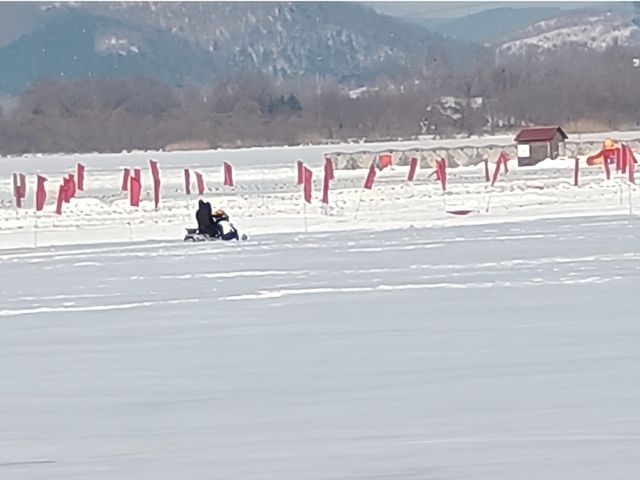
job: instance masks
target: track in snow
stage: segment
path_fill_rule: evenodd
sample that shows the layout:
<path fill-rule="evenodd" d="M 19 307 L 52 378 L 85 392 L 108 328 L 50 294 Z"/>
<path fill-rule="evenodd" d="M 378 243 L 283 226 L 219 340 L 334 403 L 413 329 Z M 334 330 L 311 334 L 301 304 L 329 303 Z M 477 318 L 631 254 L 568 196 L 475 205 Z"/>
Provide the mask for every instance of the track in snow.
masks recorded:
<path fill-rule="evenodd" d="M 636 290 L 640 273 L 640 224 L 635 218 L 593 217 L 473 226 L 392 231 L 260 236 L 244 243 L 199 245 L 159 241 L 1 251 L 0 339 L 0 476 L 13 479 L 228 478 L 254 480 L 381 478 L 449 479 L 633 479 L 640 468 L 640 394 Z"/>

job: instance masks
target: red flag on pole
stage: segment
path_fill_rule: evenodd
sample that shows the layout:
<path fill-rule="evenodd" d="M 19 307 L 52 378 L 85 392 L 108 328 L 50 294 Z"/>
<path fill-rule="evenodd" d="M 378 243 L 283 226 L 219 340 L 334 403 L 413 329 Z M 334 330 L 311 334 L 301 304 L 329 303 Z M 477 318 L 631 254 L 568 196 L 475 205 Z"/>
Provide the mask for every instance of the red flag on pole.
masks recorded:
<path fill-rule="evenodd" d="M 45 183 L 48 180 L 44 177 L 39 175 L 38 174 L 37 179 L 36 202 L 35 207 L 36 211 L 40 211 L 44 208 L 46 201 L 47 196 L 46 192 Z"/>
<path fill-rule="evenodd" d="M 507 153 L 503 151 L 500 154 L 500 162 L 501 160 L 503 166 L 504 174 L 508 174 L 509 172 L 508 165 L 507 165 L 509 158 Z"/>
<path fill-rule="evenodd" d="M 498 178 L 500 173 L 501 163 L 501 157 L 499 157 L 496 163 L 494 171 L 491 182 L 491 186 L 492 188 L 495 184 Z"/>
<path fill-rule="evenodd" d="M 223 166 L 224 170 L 224 185 L 227 186 L 234 186 L 233 176 L 233 172 L 232 167 L 228 162 L 224 162 Z"/>
<path fill-rule="evenodd" d="M 63 184 L 59 186 L 59 188 L 57 200 L 55 213 L 59 215 L 61 215 L 63 202 L 65 202 L 66 196 L 66 186 L 64 182 Z"/>
<path fill-rule="evenodd" d="M 367 189 L 371 190 L 373 186 L 376 175 L 375 163 L 372 162 L 371 166 L 370 166 L 368 174 L 365 180 L 364 187 L 366 189 Z"/>
<path fill-rule="evenodd" d="M 329 157 L 325 157 L 325 174 L 328 178 L 329 181 L 334 180 L 335 176 L 334 175 L 334 165 L 332 159 Z"/>
<path fill-rule="evenodd" d="M 303 185 L 304 183 L 304 164 L 301 160 L 297 160 L 296 164 L 297 174 L 297 185 Z"/>
<path fill-rule="evenodd" d="M 636 161 L 635 156 L 633 150 L 629 147 L 627 145 L 628 153 L 628 178 L 630 183 L 635 184 L 635 167 L 637 162 Z"/>
<path fill-rule="evenodd" d="M 187 168 L 185 168 L 184 171 L 185 192 L 186 196 L 191 194 L 191 189 L 190 170 Z"/>
<path fill-rule="evenodd" d="M 203 195 L 205 192 L 205 185 L 204 181 L 203 174 L 199 172 L 195 172 L 197 185 L 199 195 Z"/>
<path fill-rule="evenodd" d="M 19 183 L 19 187 L 21 199 L 22 202 L 26 196 L 27 186 L 26 179 L 26 175 L 21 173 L 18 175 Z"/>
<path fill-rule="evenodd" d="M 410 166 L 408 175 L 407 179 L 409 182 L 413 182 L 415 178 L 417 170 L 418 163 L 418 159 L 416 157 L 412 157 L 410 160 Z"/>
<path fill-rule="evenodd" d="M 149 164 L 152 176 L 153 182 L 154 207 L 157 211 L 159 205 L 160 197 L 160 189 L 161 185 L 160 174 L 158 164 L 158 162 L 150 159 Z"/>
<path fill-rule="evenodd" d="M 68 199 L 75 198 L 77 192 L 76 191 L 77 189 L 75 179 L 75 175 L 73 174 L 69 174 L 68 177 L 68 188 L 67 195 Z"/>
<path fill-rule="evenodd" d="M 12 174 L 13 188 L 13 195 L 15 199 L 17 208 L 21 208 L 22 204 L 20 188 L 19 183 L 18 176 L 17 172 Z"/>
<path fill-rule="evenodd" d="M 307 203 L 311 203 L 312 199 L 312 192 L 313 186 L 312 175 L 312 171 L 306 167 L 304 167 L 304 182 L 303 187 L 304 199 Z"/>
<path fill-rule="evenodd" d="M 325 169 L 323 181 L 322 198 L 322 203 L 325 204 L 329 204 L 329 191 L 331 178 L 329 169 L 327 168 L 327 164 L 325 164 Z"/>
<path fill-rule="evenodd" d="M 23 208 L 23 201 L 26 196 L 26 178 L 25 174 L 21 174 L 13 173 L 12 177 L 13 179 L 13 192 L 16 203 L 17 208 Z"/>
<path fill-rule="evenodd" d="M 129 184 L 130 182 L 129 181 L 131 173 L 129 168 L 125 168 L 123 171 L 123 175 L 122 182 L 121 191 L 128 191 Z"/>
<path fill-rule="evenodd" d="M 446 192 L 447 185 L 446 160 L 443 158 L 438 161 L 436 165 L 438 174 L 437 176 L 441 183 L 442 188 L 443 192 Z"/>
<path fill-rule="evenodd" d="M 131 172 L 131 176 L 136 179 L 140 187 L 140 191 L 139 195 L 140 199 L 142 195 L 142 188 L 141 169 L 139 168 L 134 168 L 132 174 Z"/>
<path fill-rule="evenodd" d="M 66 178 L 63 178 L 63 188 L 62 190 L 64 195 L 63 198 L 63 202 L 68 204 L 71 198 L 70 195 L 71 192 L 70 181 L 68 177 L 64 177 Z"/>
<path fill-rule="evenodd" d="M 580 170 L 579 163 L 579 158 L 576 157 L 575 159 L 574 168 L 574 186 L 577 187 L 579 186 L 579 174 Z"/>
<path fill-rule="evenodd" d="M 605 173 L 606 180 L 610 180 L 611 176 L 611 172 L 609 164 L 610 158 L 606 155 L 607 154 L 603 155 L 603 166 Z"/>
<path fill-rule="evenodd" d="M 622 174 L 626 174 L 627 173 L 627 169 L 629 158 L 629 147 L 625 144 L 624 143 L 621 147 L 620 156 L 620 170 Z"/>
<path fill-rule="evenodd" d="M 82 163 L 77 163 L 76 168 L 77 191 L 84 191 L 85 171 L 85 167 Z"/>
<path fill-rule="evenodd" d="M 130 176 L 129 194 L 130 202 L 130 206 L 135 207 L 139 206 L 141 191 L 141 183 L 139 179 L 134 175 Z"/>

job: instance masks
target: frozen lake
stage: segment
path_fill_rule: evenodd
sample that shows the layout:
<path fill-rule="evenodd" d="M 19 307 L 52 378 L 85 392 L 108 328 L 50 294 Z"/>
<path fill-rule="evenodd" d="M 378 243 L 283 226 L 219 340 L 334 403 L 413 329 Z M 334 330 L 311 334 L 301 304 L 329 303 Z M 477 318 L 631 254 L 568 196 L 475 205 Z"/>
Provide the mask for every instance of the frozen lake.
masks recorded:
<path fill-rule="evenodd" d="M 0 251 L 0 326 L 0 479 L 208 479 L 261 480 L 342 479 L 595 479 L 637 479 L 640 471 L 640 326 L 637 299 L 640 271 L 640 219 L 618 216 L 414 229 L 258 236 L 245 243 L 203 245 L 156 241 Z"/>
<path fill-rule="evenodd" d="M 194 216 L 199 196 L 185 194 L 184 168 L 191 169 L 191 187 L 195 190 L 195 171 L 202 173 L 205 185 L 203 196 L 215 209 L 224 208 L 240 231 L 252 235 L 293 234 L 303 232 L 343 232 L 347 230 L 390 230 L 410 226 L 421 228 L 448 225 L 486 224 L 557 217 L 621 215 L 639 211 L 640 189 L 629 184 L 626 174 L 613 172 L 610 180 L 606 180 L 602 166 L 586 166 L 585 157 L 581 158 L 579 187 L 574 186 L 574 158 L 549 160 L 533 167 L 518 167 L 515 160 L 510 162 L 509 172 L 500 176 L 493 187 L 486 183 L 483 165 L 449 168 L 446 195 L 432 175 L 434 169 L 426 167 L 418 171 L 414 182 L 407 182 L 409 167 L 396 165 L 378 172 L 372 191 L 363 188 L 367 170 L 336 170 L 330 189 L 328 206 L 320 204 L 324 172 L 323 153 L 334 150 L 403 149 L 418 146 L 484 144 L 506 145 L 513 141 L 508 135 L 474 139 L 438 141 L 432 140 L 370 144 L 302 146 L 190 152 L 141 152 L 114 154 L 54 155 L 29 155 L 22 157 L 0 158 L 0 249 L 77 244 L 182 239 L 185 227 L 195 227 Z M 86 165 L 85 189 L 63 207 L 61 216 L 54 213 L 62 177 L 75 171 L 77 161 Z M 121 192 L 123 167 L 141 167 L 143 193 L 140 207 L 130 207 L 127 192 Z M 295 168 L 297 159 L 304 161 L 313 172 L 313 202 L 305 207 Z M 27 186 L 24 209 L 14 209 L 12 172 L 25 173 Z M 152 200 L 152 184 L 148 164 L 151 157 L 159 162 L 162 195 L 157 211 Z M 36 173 L 46 176 L 47 202 L 42 212 L 35 214 Z M 226 160 L 234 166 L 235 187 L 222 186 L 222 164 Z M 583 139 L 598 140 L 610 135 L 617 139 L 636 138 L 639 132 L 585 135 Z M 458 217 L 446 212 L 470 211 L 470 216 Z M 490 158 L 492 172 L 497 158 Z"/>

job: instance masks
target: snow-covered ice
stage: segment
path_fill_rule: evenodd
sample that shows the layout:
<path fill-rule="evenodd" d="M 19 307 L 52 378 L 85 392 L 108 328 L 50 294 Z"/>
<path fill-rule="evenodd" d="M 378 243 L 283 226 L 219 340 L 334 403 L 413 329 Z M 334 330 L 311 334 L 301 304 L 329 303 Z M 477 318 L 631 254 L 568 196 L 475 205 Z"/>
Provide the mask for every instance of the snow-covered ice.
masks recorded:
<path fill-rule="evenodd" d="M 476 225 L 367 231 L 259 235 L 240 243 L 185 244 L 177 240 L 11 249 L 0 252 L 1 285 L 0 316 L 0 477 L 13 479 L 130 478 L 177 479 L 467 479 L 636 479 L 640 468 L 640 366 L 637 288 L 640 272 L 640 221 L 633 217 L 599 216 Z"/>
<path fill-rule="evenodd" d="M 581 166 L 581 188 L 573 187 L 573 160 L 565 159 L 542 162 L 539 166 L 518 168 L 510 161 L 511 171 L 492 188 L 485 184 L 483 166 L 448 169 L 448 190 L 446 196 L 427 170 L 418 171 L 415 183 L 406 182 L 408 167 L 396 167 L 379 172 L 372 192 L 362 189 L 366 170 L 338 171 L 331 187 L 329 209 L 320 206 L 323 153 L 330 150 L 358 150 L 362 145 L 319 146 L 228 150 L 200 152 L 136 152 L 128 154 L 47 155 L 0 159 L 0 249 L 33 246 L 36 240 L 34 204 L 35 174 L 40 173 L 48 177 L 48 204 L 37 220 L 37 244 L 42 245 L 135 240 L 165 240 L 183 238 L 185 226 L 193 227 L 197 196 L 185 197 L 183 169 L 189 168 L 203 172 L 207 187 L 206 197 L 216 208 L 223 207 L 241 231 L 251 234 L 304 232 L 305 227 L 312 232 L 344 231 L 350 229 L 380 229 L 499 222 L 510 220 L 582 215 L 628 214 L 630 204 L 638 210 L 640 193 L 637 187 L 629 188 L 623 174 L 605 182 L 602 168 Z M 64 207 L 62 217 L 54 214 L 57 190 L 63 176 L 74 170 L 77 160 L 86 164 L 86 189 Z M 127 192 L 120 192 L 122 167 L 142 167 L 143 199 L 140 208 L 129 208 Z M 314 202 L 304 210 L 294 168 L 296 159 L 302 159 L 314 171 Z M 29 175 L 25 210 L 16 210 L 12 207 L 11 174 L 14 170 Z M 162 180 L 162 198 L 159 211 L 153 210 L 148 163 L 149 158 L 159 160 Z M 235 188 L 222 187 L 222 161 L 228 161 L 235 167 Z M 401 148 L 454 141 L 434 141 L 367 144 L 368 148 Z M 499 136 L 466 140 L 477 145 L 508 143 L 511 137 Z M 463 218 L 450 216 L 446 210 L 471 210 L 473 214 Z M 630 132 L 625 136 L 636 138 L 639 132 Z M 621 132 L 614 138 L 625 138 Z"/>
<path fill-rule="evenodd" d="M 406 183 L 406 166 L 379 172 L 373 191 L 363 191 L 364 171 L 336 171 L 328 210 L 318 205 L 323 151 L 359 149 L 357 145 L 204 152 L 66 156 L 52 155 L 0 159 L 0 478 L 20 479 L 121 478 L 274 480 L 371 478 L 460 479 L 636 479 L 640 470 L 640 367 L 637 287 L 640 271 L 639 191 L 619 175 L 606 182 L 600 168 L 583 168 L 580 188 L 572 187 L 572 161 L 553 161 L 529 168 L 515 168 L 492 189 L 485 184 L 482 167 L 451 168 L 446 196 L 424 170 L 413 184 Z M 206 175 L 208 200 L 227 211 L 241 231 L 251 234 L 248 242 L 186 244 L 181 241 L 186 226 L 193 226 L 197 196 L 184 198 L 182 168 L 201 170 Z M 55 216 L 52 203 L 60 179 L 78 160 L 87 165 L 87 189 Z M 129 208 L 126 193 L 119 192 L 121 167 L 144 167 L 145 196 L 140 209 Z M 297 158 L 311 166 L 315 176 L 314 204 L 303 209 L 293 168 Z M 151 207 L 146 168 L 149 157 L 159 160 L 164 192 L 159 212 Z M 14 210 L 10 198 L 12 170 L 29 174 L 26 210 Z M 50 199 L 34 230 L 33 175 L 46 174 Z M 237 187 L 227 190 L 220 185 L 222 160 L 234 164 Z M 497 144 L 510 138 L 492 137 L 473 141 Z M 447 210 L 472 210 L 469 216 L 448 215 Z"/>

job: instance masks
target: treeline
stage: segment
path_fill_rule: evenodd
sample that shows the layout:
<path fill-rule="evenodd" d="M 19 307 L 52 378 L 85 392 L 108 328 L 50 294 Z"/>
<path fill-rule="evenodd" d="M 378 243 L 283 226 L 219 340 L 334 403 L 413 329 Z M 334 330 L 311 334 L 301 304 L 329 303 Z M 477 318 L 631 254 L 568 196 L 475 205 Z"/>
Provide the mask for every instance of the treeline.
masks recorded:
<path fill-rule="evenodd" d="M 376 85 L 358 94 L 334 83 L 310 78 L 279 85 L 263 74 L 246 74 L 225 78 L 211 86 L 170 87 L 148 78 L 88 78 L 76 81 L 44 80 L 26 91 L 12 110 L 0 113 L 0 154 L 20 154 L 30 152 L 113 152 L 138 149 L 163 149 L 176 143 L 227 147 L 303 143 L 366 138 L 371 139 L 407 137 L 421 133 L 420 122 L 428 105 L 440 96 L 449 95 L 461 98 L 483 97 L 486 116 L 515 119 L 516 124 L 561 124 L 576 128 L 633 128 L 640 122 L 640 68 L 634 68 L 632 51 L 616 47 L 604 53 L 572 51 L 545 59 L 526 58 L 514 59 L 497 67 L 479 65 L 472 75 L 454 74 L 441 65 L 429 65 L 418 75 L 408 78 L 380 78 Z M 487 132 L 487 126 L 476 120 L 458 124 L 459 133 Z"/>
<path fill-rule="evenodd" d="M 502 67 L 482 70 L 478 76 L 478 92 L 494 100 L 496 110 L 506 115 L 512 116 L 529 124 L 563 124 L 578 130 L 580 124 L 607 129 L 637 129 L 640 121 L 640 68 L 634 67 L 634 59 L 639 53 L 634 49 L 614 46 L 601 53 L 579 49 L 565 50 L 545 59 L 538 59 L 533 56 L 512 61 Z"/>
<path fill-rule="evenodd" d="M 399 93 L 377 91 L 352 99 L 345 89 L 329 82 L 302 81 L 287 85 L 278 85 L 269 77 L 259 74 L 247 74 L 224 79 L 212 87 L 191 85 L 183 88 L 173 88 L 148 78 L 90 78 L 77 81 L 42 81 L 24 93 L 15 109 L 0 116 L 0 152 L 4 154 L 19 154 L 27 152 L 108 152 L 139 149 L 162 149 L 176 143 L 232 147 L 258 145 L 293 144 L 340 139 L 418 134 L 419 121 L 424 109 L 424 99 L 428 97 L 426 89 L 416 85 L 412 92 Z"/>

